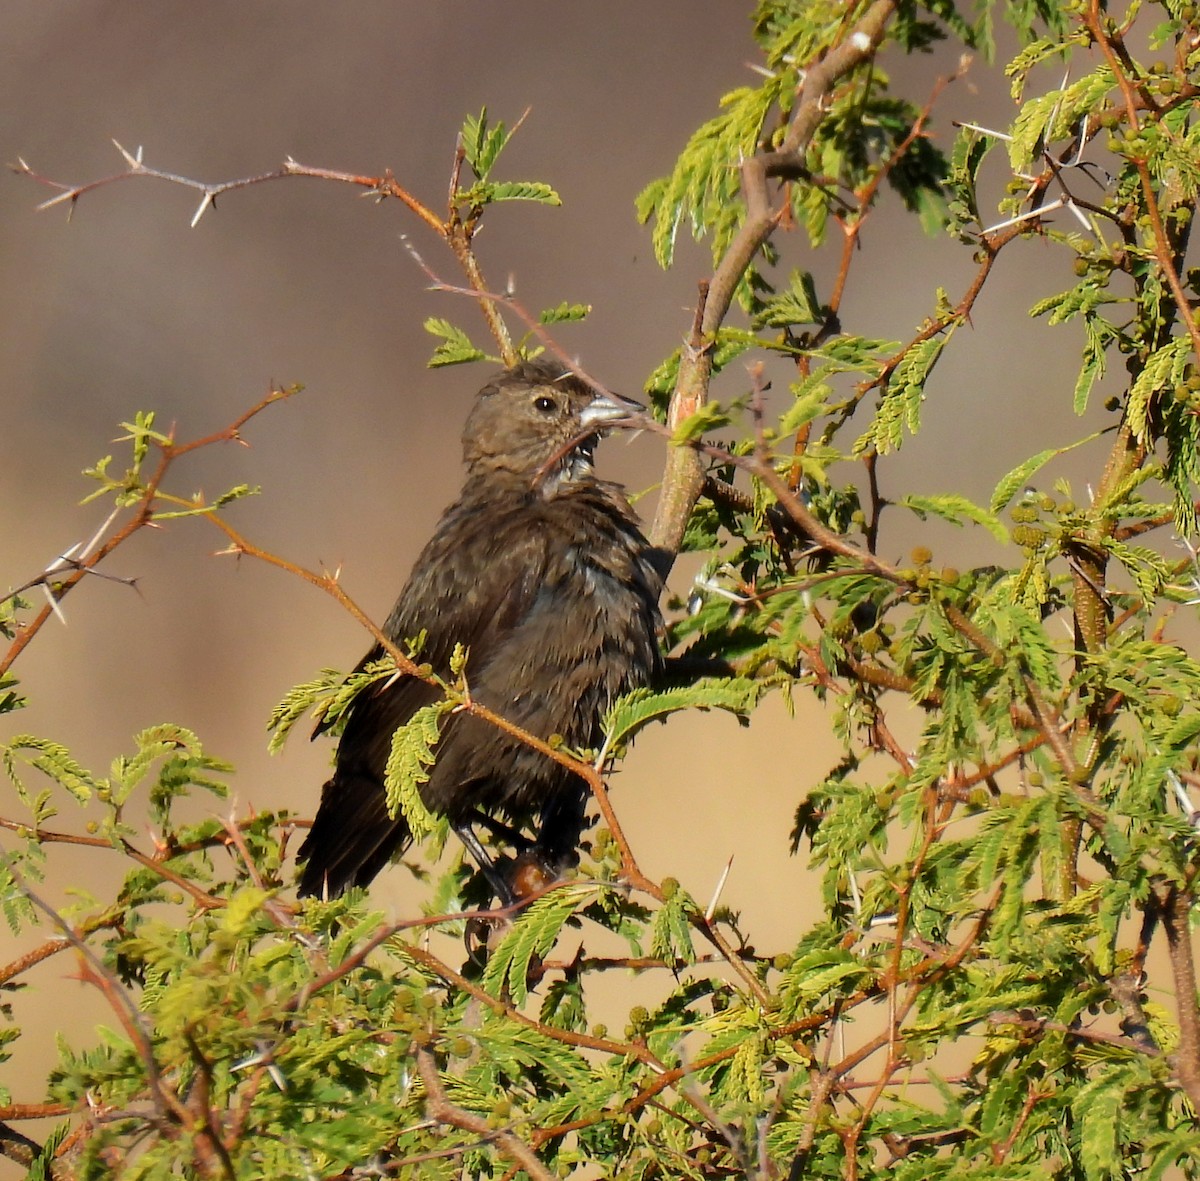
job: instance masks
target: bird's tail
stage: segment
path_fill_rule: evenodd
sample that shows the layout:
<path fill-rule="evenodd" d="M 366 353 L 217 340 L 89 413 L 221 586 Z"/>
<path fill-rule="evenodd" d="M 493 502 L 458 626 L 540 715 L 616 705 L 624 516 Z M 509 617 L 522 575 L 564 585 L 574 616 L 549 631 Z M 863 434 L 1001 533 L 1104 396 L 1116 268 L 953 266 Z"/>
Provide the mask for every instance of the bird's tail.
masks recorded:
<path fill-rule="evenodd" d="M 374 777 L 360 772 L 339 771 L 324 786 L 320 805 L 313 826 L 298 852 L 298 860 L 304 863 L 298 887 L 298 895 L 335 899 L 352 886 L 366 886 L 411 839 L 411 832 L 402 817 L 393 818 L 388 815 L 385 789 Z"/>

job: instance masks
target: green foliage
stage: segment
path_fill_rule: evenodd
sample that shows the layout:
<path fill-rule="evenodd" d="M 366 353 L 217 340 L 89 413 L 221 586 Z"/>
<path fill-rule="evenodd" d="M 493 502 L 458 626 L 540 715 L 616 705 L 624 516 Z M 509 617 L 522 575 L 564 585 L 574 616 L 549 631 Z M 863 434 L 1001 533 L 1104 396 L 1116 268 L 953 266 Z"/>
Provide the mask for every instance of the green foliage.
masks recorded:
<path fill-rule="evenodd" d="M 670 714 L 687 709 L 721 709 L 744 719 L 751 712 L 764 692 L 765 686 L 761 681 L 747 678 L 723 677 L 699 679 L 687 686 L 663 691 L 640 689 L 625 695 L 609 711 L 603 723 L 607 747 L 616 748 L 625 743 L 650 721 L 665 720 Z"/>
<path fill-rule="evenodd" d="M 583 321 L 591 311 L 591 305 L 569 303 L 564 301 L 554 308 L 543 310 L 539 316 L 539 323 L 546 325 L 561 323 Z"/>
<path fill-rule="evenodd" d="M 594 886 L 585 885 L 559 889 L 531 903 L 510 931 L 490 953 L 482 979 L 483 987 L 493 996 L 510 998 L 514 1005 L 523 1005 L 528 997 L 528 982 L 535 960 L 540 961 L 555 944 L 563 927 L 595 892 Z"/>
<path fill-rule="evenodd" d="M 465 332 L 446 320 L 430 316 L 424 323 L 424 329 L 432 335 L 441 339 L 428 363 L 431 368 L 472 362 L 487 359 L 487 354 L 473 345 Z"/>
<path fill-rule="evenodd" d="M 1002 543 L 1009 541 L 1009 532 L 995 514 L 976 505 L 965 497 L 954 494 L 931 496 L 908 494 L 899 503 L 911 510 L 923 521 L 927 515 L 934 515 L 957 525 L 964 525 L 969 521 L 982 526 L 998 541 Z"/>
<path fill-rule="evenodd" d="M 267 727 L 271 734 L 268 749 L 273 754 L 281 751 L 295 724 L 308 712 L 321 729 L 338 732 L 347 710 L 355 697 L 370 686 L 397 674 L 396 662 L 387 655 L 364 663 L 348 676 L 335 669 L 322 669 L 318 676 L 292 688 L 271 712 Z"/>
<path fill-rule="evenodd" d="M 468 188 L 457 190 L 454 195 L 456 200 L 477 210 L 492 203 L 514 200 L 525 200 L 554 206 L 561 205 L 561 200 L 550 186 L 542 182 L 491 182 L 490 176 L 500 154 L 517 129 L 508 130 L 502 121 L 490 127 L 486 107 L 478 117 L 468 116 L 464 123 L 459 140 L 465 161 L 476 177 L 476 183 Z"/>
<path fill-rule="evenodd" d="M 436 744 L 440 736 L 440 720 L 458 705 L 454 699 L 447 698 L 418 709 L 407 723 L 397 729 L 393 735 L 384 777 L 389 814 L 404 817 L 415 839 L 420 840 L 437 830 L 443 824 L 426 807 L 420 793 L 420 787 L 429 780 L 429 769 L 434 761 Z"/>

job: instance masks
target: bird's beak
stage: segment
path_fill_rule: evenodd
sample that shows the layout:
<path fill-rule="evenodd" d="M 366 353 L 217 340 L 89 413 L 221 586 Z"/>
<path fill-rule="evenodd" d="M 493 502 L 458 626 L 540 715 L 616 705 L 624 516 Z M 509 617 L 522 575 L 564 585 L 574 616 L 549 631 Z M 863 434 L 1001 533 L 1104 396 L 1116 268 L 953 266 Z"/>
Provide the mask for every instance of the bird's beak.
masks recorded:
<path fill-rule="evenodd" d="M 645 408 L 641 403 L 617 394 L 609 393 L 595 398 L 580 411 L 580 420 L 583 426 L 591 428 L 599 428 L 620 423 L 644 412 Z"/>

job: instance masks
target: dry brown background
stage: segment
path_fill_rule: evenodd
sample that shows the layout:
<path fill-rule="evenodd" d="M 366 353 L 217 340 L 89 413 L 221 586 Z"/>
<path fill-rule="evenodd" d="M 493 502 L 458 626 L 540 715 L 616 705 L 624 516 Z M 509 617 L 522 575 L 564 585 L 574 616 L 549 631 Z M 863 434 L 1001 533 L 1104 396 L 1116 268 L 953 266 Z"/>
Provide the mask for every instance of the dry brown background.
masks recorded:
<path fill-rule="evenodd" d="M 214 180 L 270 170 L 289 154 L 307 164 L 396 176 L 435 208 L 444 195 L 457 127 L 484 104 L 506 122 L 532 111 L 502 164 L 502 177 L 551 181 L 565 205 L 494 210 L 478 243 L 486 274 L 535 309 L 569 299 L 595 305 L 589 323 L 561 331 L 561 342 L 611 387 L 633 393 L 685 332 L 706 251 L 686 248 L 672 273 L 661 273 L 632 211 L 635 193 L 668 168 L 692 129 L 715 112 L 720 94 L 754 81 L 748 5 L 719 0 L 430 4 L 424 0 L 203 4 L 6 0 L 0 13 L 0 155 L 73 183 L 120 170 L 113 137 L 157 167 Z M 206 450 L 175 473 L 176 490 L 260 483 L 263 495 L 233 511 L 250 538 L 304 565 L 340 565 L 348 593 L 380 619 L 459 479 L 457 430 L 483 368 L 428 372 L 427 315 L 451 317 L 486 339 L 475 308 L 431 291 L 400 243 L 405 232 L 448 279 L 457 277 L 435 241 L 396 202 L 377 206 L 344 187 L 296 179 L 230 195 L 191 230 L 194 194 L 150 180 L 119 184 L 87 196 L 68 225 L 64 210 L 34 211 L 49 192 L 8 173 L 0 183 L 0 457 L 0 583 L 18 585 L 100 524 L 108 509 L 76 503 L 89 488 L 77 473 L 109 450 L 120 421 L 151 407 L 184 438 L 219 429 L 275 383 L 303 382 L 307 391 L 248 428 L 252 449 Z M 285 689 L 323 665 L 351 666 L 365 636 L 329 599 L 271 569 L 212 555 L 220 539 L 203 521 L 142 535 L 111 559 L 111 573 L 138 579 L 137 590 L 91 578 L 66 601 L 67 628 L 53 621 L 15 668 L 34 704 L 3 728 L 55 736 L 100 772 L 142 727 L 168 719 L 196 729 L 211 750 L 235 762 L 237 804 L 313 810 L 330 751 L 298 739 L 280 759 L 266 756 L 264 720 Z M 684 718 L 641 739 L 616 782 L 617 805 L 650 874 L 672 873 L 705 899 L 730 855 L 735 858 L 725 895 L 763 947 L 794 938 L 807 925 L 813 880 L 786 849 L 795 803 L 835 757 L 823 713 L 805 701 L 793 722 L 774 704 L 746 731 L 725 717 Z M 1006 253 L 986 294 L 929 388 L 941 419 L 885 468 L 886 488 L 986 496 L 998 478 L 1032 450 L 1083 434 L 1067 407 L 1076 353 L 1072 338 L 1026 320 L 1029 303 L 1066 283 L 1068 260 L 1034 240 Z M 847 330 L 906 339 L 932 309 L 937 281 L 958 297 L 973 269 L 967 249 L 924 237 L 888 203 L 868 231 L 843 315 Z M 951 119 L 1008 119 L 1006 87 L 993 68 L 979 65 L 944 97 L 932 133 L 948 149 Z M 83 1042 L 94 1004 L 60 959 L 40 974 L 45 1011 Z M 638 490 L 652 487 L 662 463 L 661 442 L 647 438 L 601 450 L 601 469 Z M 887 60 L 905 93 L 923 103 L 945 60 Z M 948 530 L 934 532 L 938 561 L 960 565 L 989 555 Z M 82 880 L 97 880 L 105 854 L 55 850 L 55 864 Z M 390 872 L 376 886 L 383 907 L 408 905 L 407 874 Z M 37 1091 L 27 1052 L 1 1077 L 24 1100 Z M 832 252 L 813 259 L 795 234 L 786 261 L 830 275 Z M 729 371 L 718 385 L 728 395 L 745 385 L 745 373 Z M 911 534 L 888 535 L 889 558 L 911 545 Z"/>

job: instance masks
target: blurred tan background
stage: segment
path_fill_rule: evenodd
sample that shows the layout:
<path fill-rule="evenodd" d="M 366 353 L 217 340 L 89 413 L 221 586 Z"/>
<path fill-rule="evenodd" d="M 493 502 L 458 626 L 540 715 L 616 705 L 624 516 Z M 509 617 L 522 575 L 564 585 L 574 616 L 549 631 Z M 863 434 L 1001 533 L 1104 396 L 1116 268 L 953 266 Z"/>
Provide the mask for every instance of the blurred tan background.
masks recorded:
<path fill-rule="evenodd" d="M 685 333 L 707 250 L 685 247 L 673 272 L 661 273 L 632 211 L 635 193 L 669 168 L 691 130 L 715 112 L 720 94 L 753 81 L 749 5 L 723 0 L 619 0 L 598 4 L 388 1 L 190 4 L 7 0 L 0 15 L 0 155 L 72 184 L 121 170 L 113 137 L 157 167 L 215 181 L 274 169 L 289 154 L 306 164 L 376 174 L 389 167 L 416 195 L 440 209 L 461 118 L 486 104 L 495 120 L 532 114 L 501 162 L 501 178 L 548 180 L 563 196 L 563 209 L 515 205 L 492 211 L 477 245 L 490 283 L 513 282 L 531 309 L 571 300 L 595 305 L 587 324 L 562 328 L 560 338 L 601 381 L 632 394 Z M 249 425 L 251 448 L 210 449 L 181 463 L 170 478 L 177 492 L 259 483 L 263 493 L 231 514 L 251 539 L 305 566 L 341 565 L 345 589 L 380 620 L 459 480 L 458 429 L 485 367 L 428 372 L 427 315 L 460 321 L 487 347 L 479 312 L 456 297 L 431 292 L 399 240 L 405 232 L 443 277 L 457 281 L 450 257 L 398 203 L 372 204 L 345 186 L 293 179 L 229 195 L 192 230 L 196 194 L 148 179 L 119 184 L 85 196 L 68 225 L 64 208 L 34 211 L 51 192 L 7 172 L 0 182 L 0 538 L 0 584 L 19 585 L 100 524 L 108 508 L 76 504 L 90 487 L 77 473 L 112 449 L 123 467 L 118 422 L 151 407 L 185 439 L 221 428 L 276 383 L 304 383 L 307 392 Z M 330 751 L 297 737 L 282 758 L 267 758 L 265 718 L 287 688 L 325 664 L 350 668 L 366 645 L 360 629 L 320 592 L 254 562 L 212 556 L 220 535 L 201 520 L 138 536 L 107 567 L 138 589 L 89 578 L 15 666 L 34 704 L 3 728 L 54 736 L 101 774 L 137 729 L 168 719 L 196 729 L 210 750 L 235 762 L 237 805 L 314 810 Z M 748 731 L 723 716 L 683 718 L 642 738 L 614 784 L 618 809 L 650 874 L 673 874 L 705 900 L 730 855 L 736 859 L 724 896 L 762 947 L 802 932 L 812 880 L 786 850 L 795 804 L 835 758 L 823 712 L 804 699 L 796 722 L 773 702 Z M 1033 240 L 1007 251 L 974 316 L 985 332 L 962 331 L 930 387 L 942 423 L 883 466 L 885 488 L 987 496 L 998 477 L 1037 447 L 1067 443 L 1085 430 L 1069 413 L 1075 339 L 1026 320 L 1029 303 L 1068 282 L 1070 259 Z M 935 282 L 958 298 L 974 270 L 968 249 L 922 237 L 889 199 L 867 232 L 842 317 L 846 330 L 906 340 L 933 309 Z M 1010 106 L 998 71 L 980 64 L 942 98 L 932 132 L 948 151 L 951 118 L 1007 121 Z M 600 450 L 601 471 L 641 491 L 657 481 L 662 444 L 645 438 Z M 922 103 L 954 58 L 887 59 L 902 92 Z M 990 555 L 951 530 L 932 530 L 936 561 L 963 565 Z M 797 234 L 785 242 L 785 266 L 812 267 L 825 296 L 838 245 L 813 259 Z M 87 1001 L 61 957 L 42 973 L 51 1006 Z M 52 863 L 87 881 L 105 854 L 52 849 Z M 405 907 L 412 891 L 402 870 L 379 879 L 381 905 Z M 887 557 L 902 555 L 912 535 L 899 529 L 886 536 Z M 31 1098 L 19 1068 L 4 1077 L 19 1098 Z M 729 370 L 719 388 L 736 394 L 746 374 Z"/>

